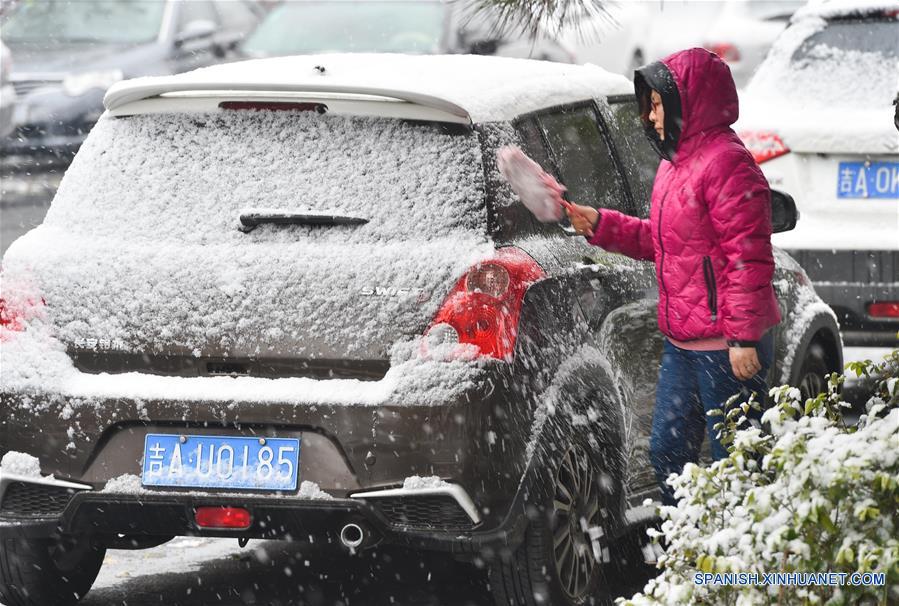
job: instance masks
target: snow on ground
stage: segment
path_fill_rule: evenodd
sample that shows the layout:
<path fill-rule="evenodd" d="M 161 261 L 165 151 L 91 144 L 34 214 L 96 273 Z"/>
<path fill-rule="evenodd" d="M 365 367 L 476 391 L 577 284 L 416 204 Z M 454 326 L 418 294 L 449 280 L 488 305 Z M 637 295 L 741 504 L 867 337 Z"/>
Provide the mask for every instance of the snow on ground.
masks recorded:
<path fill-rule="evenodd" d="M 254 548 L 254 544 L 261 545 L 260 541 L 251 541 L 246 548 L 241 548 L 235 539 L 200 538 L 194 537 L 177 537 L 168 543 L 154 548 L 143 550 L 112 550 L 108 551 L 101 571 L 94 585 L 95 589 L 114 586 L 130 578 L 164 574 L 172 572 L 182 573 L 197 570 L 208 561 L 238 557 L 242 554 L 250 554 Z"/>
<path fill-rule="evenodd" d="M 844 355 L 844 363 L 869 359 L 876 363 L 882 362 L 884 358 L 897 348 L 885 347 L 844 347 L 843 351 Z M 854 376 L 854 373 L 847 372 L 847 376 Z"/>

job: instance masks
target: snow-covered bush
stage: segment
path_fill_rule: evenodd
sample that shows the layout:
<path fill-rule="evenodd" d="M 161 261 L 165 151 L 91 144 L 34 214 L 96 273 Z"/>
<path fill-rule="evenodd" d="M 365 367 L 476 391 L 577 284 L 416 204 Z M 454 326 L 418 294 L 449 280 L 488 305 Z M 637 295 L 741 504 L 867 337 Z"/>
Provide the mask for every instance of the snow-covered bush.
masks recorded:
<path fill-rule="evenodd" d="M 827 392 L 802 402 L 799 390 L 785 385 L 770 390 L 775 404 L 762 415 L 762 427 L 739 428 L 741 419 L 755 402 L 730 402 L 718 426 L 731 454 L 707 468 L 689 463 L 680 475 L 669 478 L 679 500 L 677 507 L 662 507 L 662 530 L 649 532 L 668 549 L 659 559 L 660 575 L 648 583 L 642 592 L 618 603 L 627 606 L 687 604 L 741 605 L 756 604 L 899 604 L 899 349 L 877 365 L 868 361 L 849 365 L 850 370 L 873 379 L 875 391 L 856 427 L 843 421 L 840 391 L 843 375 L 830 374 Z M 696 584 L 697 573 L 755 573 L 762 582 L 764 573 L 848 573 L 842 586 L 769 584 Z M 883 586 L 850 586 L 848 575 L 858 572 L 885 573 Z"/>

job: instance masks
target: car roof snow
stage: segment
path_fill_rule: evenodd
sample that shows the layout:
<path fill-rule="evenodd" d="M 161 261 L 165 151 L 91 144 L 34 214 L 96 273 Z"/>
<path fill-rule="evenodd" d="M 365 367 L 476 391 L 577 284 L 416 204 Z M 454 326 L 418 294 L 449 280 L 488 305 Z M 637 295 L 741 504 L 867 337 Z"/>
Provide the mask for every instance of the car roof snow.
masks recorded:
<path fill-rule="evenodd" d="M 899 0 L 810 0 L 807 4 L 796 11 L 790 22 L 795 22 L 810 18 L 817 18 L 830 19 L 856 15 L 885 12 L 891 12 L 899 10 Z"/>
<path fill-rule="evenodd" d="M 464 55 L 331 54 L 271 58 L 224 64 L 171 76 L 138 78 L 118 83 L 109 89 L 104 99 L 105 107 L 114 115 L 214 108 L 224 99 L 286 100 L 320 102 L 343 109 L 345 113 L 464 123 L 503 121 L 540 109 L 599 97 L 633 93 L 632 85 L 627 79 L 591 65 L 583 66 L 531 60 Z"/>

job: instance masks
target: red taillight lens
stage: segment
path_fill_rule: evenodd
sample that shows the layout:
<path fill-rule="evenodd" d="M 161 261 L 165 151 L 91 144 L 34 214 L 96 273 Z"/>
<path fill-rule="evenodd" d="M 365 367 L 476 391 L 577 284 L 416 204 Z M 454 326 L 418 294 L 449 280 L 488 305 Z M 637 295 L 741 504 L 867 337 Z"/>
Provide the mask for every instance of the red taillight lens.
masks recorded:
<path fill-rule="evenodd" d="M 705 45 L 705 48 L 718 56 L 727 63 L 731 63 L 739 61 L 741 57 L 739 50 L 736 46 L 730 43 L 711 43 Z"/>
<path fill-rule="evenodd" d="M 758 164 L 789 153 L 789 149 L 775 132 L 753 131 L 744 131 L 739 134 L 744 144 L 751 153 Z"/>
<path fill-rule="evenodd" d="M 22 330 L 23 327 L 20 322 L 18 314 L 14 314 L 12 310 L 8 308 L 5 299 L 0 298 L 0 327 L 9 330 Z"/>
<path fill-rule="evenodd" d="M 879 318 L 899 318 L 899 301 L 889 301 L 887 302 L 879 302 L 869 303 L 867 307 L 868 316 Z"/>
<path fill-rule="evenodd" d="M 2 333 L 6 331 L 24 331 L 26 322 L 39 314 L 41 309 L 45 304 L 42 298 L 36 300 L 31 298 L 27 298 L 14 303 L 3 298 L 0 298 L 0 338 L 2 338 Z"/>
<path fill-rule="evenodd" d="M 437 344 L 457 343 L 477 346 L 479 354 L 500 359 L 510 359 L 514 351 L 521 308 L 527 288 L 545 274 L 533 259 L 521 250 L 513 248 L 499 249 L 495 258 L 478 264 L 459 280 L 444 302 L 428 329 L 426 343 Z"/>
<path fill-rule="evenodd" d="M 198 507 L 195 511 L 195 520 L 197 525 L 202 528 L 221 529 L 245 529 L 250 527 L 251 523 L 251 517 L 249 511 L 243 508 L 235 507 Z"/>

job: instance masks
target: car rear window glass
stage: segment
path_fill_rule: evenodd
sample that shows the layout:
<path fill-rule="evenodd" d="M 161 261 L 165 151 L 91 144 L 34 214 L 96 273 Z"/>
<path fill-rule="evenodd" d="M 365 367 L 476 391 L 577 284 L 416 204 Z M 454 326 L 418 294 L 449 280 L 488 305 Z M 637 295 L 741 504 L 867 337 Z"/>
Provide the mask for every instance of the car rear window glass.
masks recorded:
<path fill-rule="evenodd" d="M 793 52 L 786 73 L 780 74 L 779 80 L 783 95 L 793 98 L 801 97 L 805 103 L 829 107 L 870 108 L 888 106 L 896 92 L 896 75 L 899 71 L 899 19 L 853 19 L 832 21 L 823 28 L 807 37 Z"/>
<path fill-rule="evenodd" d="M 468 127 L 377 118 L 322 115 L 310 111 L 243 111 L 200 114 L 163 114 L 101 119 L 76 157 L 55 198 L 46 222 L 71 230 L 124 237 L 172 239 L 200 243 L 231 238 L 264 237 L 271 241 L 294 241 L 300 238 L 328 238 L 376 241 L 462 231 L 486 231 L 483 166 L 476 134 Z M 328 227 L 262 225 L 248 235 L 237 230 L 239 215 L 245 209 L 331 212 L 368 219 L 367 225 Z"/>
<path fill-rule="evenodd" d="M 562 181 L 568 190 L 568 198 L 573 202 L 598 208 L 607 208 L 627 212 L 627 204 L 623 186 L 610 150 L 600 133 L 593 108 L 589 106 L 579 106 L 541 115 L 539 121 L 551 150 Z"/>

